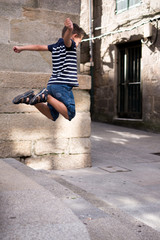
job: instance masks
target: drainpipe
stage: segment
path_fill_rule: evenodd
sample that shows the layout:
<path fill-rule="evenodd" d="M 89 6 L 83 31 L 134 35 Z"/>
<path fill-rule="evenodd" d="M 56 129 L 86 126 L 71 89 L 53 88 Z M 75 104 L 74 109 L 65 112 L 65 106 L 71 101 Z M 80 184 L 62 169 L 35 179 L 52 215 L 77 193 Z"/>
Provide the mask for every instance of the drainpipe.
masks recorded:
<path fill-rule="evenodd" d="M 92 66 L 93 57 L 92 59 L 93 55 L 92 42 L 91 37 L 92 39 L 92 0 L 89 0 L 89 30 L 90 28 L 89 32 L 89 36 L 90 40 L 89 40 L 90 54 L 90 63 Z"/>
<path fill-rule="evenodd" d="M 90 109 L 92 114 L 93 110 L 93 108 L 94 96 L 93 80 L 93 46 L 91 38 L 92 38 L 92 0 L 89 0 L 89 27 L 90 31 L 89 32 L 89 36 L 90 40 L 89 40 L 90 56 L 90 67 L 91 83 L 91 109 Z"/>

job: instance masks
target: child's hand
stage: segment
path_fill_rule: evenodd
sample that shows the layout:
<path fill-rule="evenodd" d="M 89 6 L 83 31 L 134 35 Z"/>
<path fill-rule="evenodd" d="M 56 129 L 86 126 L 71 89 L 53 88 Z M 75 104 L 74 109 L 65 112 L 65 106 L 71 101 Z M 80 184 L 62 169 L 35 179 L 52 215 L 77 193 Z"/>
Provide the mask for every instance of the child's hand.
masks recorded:
<path fill-rule="evenodd" d="M 69 19 L 71 18 L 67 18 L 65 21 L 65 23 L 64 23 L 66 27 L 70 30 L 73 30 L 73 24 L 71 20 Z"/>
<path fill-rule="evenodd" d="M 22 51 L 20 47 L 18 46 L 14 46 L 13 49 L 14 52 L 19 53 Z"/>

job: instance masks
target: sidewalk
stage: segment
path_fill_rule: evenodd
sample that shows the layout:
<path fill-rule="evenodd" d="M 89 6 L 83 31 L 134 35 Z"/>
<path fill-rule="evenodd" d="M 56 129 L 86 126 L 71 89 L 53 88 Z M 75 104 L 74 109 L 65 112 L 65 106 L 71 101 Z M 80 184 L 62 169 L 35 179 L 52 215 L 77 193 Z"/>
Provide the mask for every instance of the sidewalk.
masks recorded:
<path fill-rule="evenodd" d="M 93 168 L 62 171 L 35 171 L 20 163 L 13 159 L 1 159 L 0 163 L 1 197 L 0 223 L 1 227 L 0 232 L 0 239 L 5 240 L 32 240 L 48 240 L 125 240 L 160 240 L 160 156 L 156 153 L 160 153 L 160 134 L 156 134 L 100 123 L 92 122 L 92 158 Z"/>
<path fill-rule="evenodd" d="M 156 155 L 153 153 L 160 153 L 160 134 L 157 134 L 131 129 L 100 123 L 92 122 L 92 157 L 93 167 L 89 169 L 74 170 L 66 171 L 53 171 L 66 181 L 81 189 L 82 189 L 108 204 L 112 207 L 120 210 L 137 220 L 141 221 L 143 224 L 151 227 L 155 230 L 159 232 L 159 240 L 160 238 L 160 155 Z M 152 240 L 157 239 L 152 236 Z M 92 218 L 92 213 L 90 213 L 90 217 Z M 132 238 L 123 238 L 129 240 Z M 140 231 L 142 231 L 142 227 L 140 227 Z M 148 234 L 148 239 L 150 239 Z"/>

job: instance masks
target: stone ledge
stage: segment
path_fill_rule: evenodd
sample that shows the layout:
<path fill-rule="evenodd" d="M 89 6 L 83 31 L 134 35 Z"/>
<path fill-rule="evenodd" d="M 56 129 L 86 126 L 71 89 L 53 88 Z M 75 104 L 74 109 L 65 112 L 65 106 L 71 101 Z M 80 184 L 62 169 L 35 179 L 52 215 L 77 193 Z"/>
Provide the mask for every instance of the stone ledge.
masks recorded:
<path fill-rule="evenodd" d="M 30 113 L 8 114 L 1 114 L 0 123 L 0 140 L 36 140 L 50 138 L 68 138 L 75 137 L 73 138 L 82 137 L 90 137 L 90 131 L 91 133 L 90 125 L 91 121 L 90 117 L 90 113 L 86 113 L 82 112 L 83 113 L 77 113 L 76 117 L 71 121 L 69 121 L 60 116 L 56 122 L 49 120 L 40 113 Z"/>
<path fill-rule="evenodd" d="M 4 158 L 9 157 L 24 157 L 31 156 L 32 142 L 30 141 L 0 141 L 0 157 Z"/>
<path fill-rule="evenodd" d="M 54 169 L 55 170 L 77 169 L 80 168 L 91 167 L 91 158 L 90 154 L 83 154 L 67 155 L 63 154 L 65 155 L 57 155 L 47 156 L 32 158 L 28 158 L 25 160 L 25 164 L 30 167 L 34 169 L 39 169 L 50 170 Z"/>
<path fill-rule="evenodd" d="M 46 86 L 51 75 L 51 73 L 31 72 L 33 73 L 23 72 L 5 71 L 0 71 L 0 87 L 3 88 L 21 88 L 19 89 L 26 88 L 33 88 L 38 89 L 43 87 L 41 86 Z M 79 87 L 73 89 L 90 90 L 91 88 L 91 77 L 88 75 L 78 75 L 78 77 Z"/>
<path fill-rule="evenodd" d="M 12 104 L 12 101 L 14 97 L 24 92 L 28 91 L 29 88 L 22 88 L 24 89 L 18 88 L 7 88 L 7 87 L 5 88 L 0 88 L 0 113 L 17 113 L 38 112 L 38 110 L 33 106 L 28 105 L 24 104 L 20 104 L 18 105 Z M 77 89 L 76 91 L 74 88 L 73 92 L 75 100 L 76 108 L 76 112 L 89 112 L 90 110 L 90 95 L 88 91 L 86 90 Z M 36 89 L 32 89 L 35 90 L 35 94 L 36 93 L 40 90 Z"/>
<path fill-rule="evenodd" d="M 36 155 L 55 154 L 89 154 L 91 150 L 90 139 L 91 138 L 74 138 L 66 139 L 68 138 L 63 139 L 59 138 L 57 139 L 49 139 L 37 140 L 34 146 L 35 152 Z"/>

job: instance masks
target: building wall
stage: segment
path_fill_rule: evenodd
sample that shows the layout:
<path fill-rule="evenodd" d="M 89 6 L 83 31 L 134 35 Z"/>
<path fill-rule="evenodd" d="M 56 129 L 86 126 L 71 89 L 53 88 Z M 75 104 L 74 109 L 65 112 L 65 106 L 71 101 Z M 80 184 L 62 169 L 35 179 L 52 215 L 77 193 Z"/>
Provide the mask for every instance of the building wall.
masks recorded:
<path fill-rule="evenodd" d="M 160 15 L 160 2 L 157 0 L 143 0 L 141 4 L 130 9 L 117 14 L 115 13 L 116 5 L 116 1 L 114 0 L 109 1 L 105 0 L 93 0 L 93 33 L 95 37 L 105 34 L 107 35 L 93 41 L 94 67 L 94 105 L 92 115 L 93 119 L 109 122 L 115 122 L 127 124 L 131 124 L 146 128 L 150 128 L 154 130 L 160 130 L 160 99 L 159 95 L 160 83 L 160 67 L 159 69 L 160 61 L 160 23 L 158 26 L 158 31 L 156 21 L 150 22 L 153 26 L 153 35 L 150 41 L 154 42 L 155 37 L 158 32 L 157 41 L 152 46 L 150 42 L 146 44 L 142 42 L 141 74 L 142 90 L 142 120 L 136 121 L 126 121 L 117 118 L 117 66 L 117 44 L 131 42 L 138 40 L 142 40 L 144 35 L 144 26 L 143 22 Z M 122 32 L 110 34 L 108 33 L 122 29 Z M 124 31 L 136 25 L 140 25 L 139 26 L 128 31 Z M 98 30 L 96 30 L 97 27 L 102 27 Z"/>
<path fill-rule="evenodd" d="M 0 157 L 14 157 L 30 166 L 35 168 L 52 169 L 78 168 L 91 166 L 90 149 L 90 99 L 89 95 L 90 83 L 90 76 L 79 76 L 80 87 L 73 90 L 75 97 L 77 114 L 75 118 L 70 122 L 61 117 L 55 122 L 49 120 L 39 113 L 34 107 L 21 104 L 17 105 L 12 104 L 12 99 L 17 95 L 31 89 L 35 90 L 36 94 L 41 89 L 46 86 L 52 71 L 51 56 L 50 52 L 38 52 L 26 51 L 19 54 L 14 53 L 12 49 L 14 45 L 39 44 L 43 44 L 47 45 L 56 42 L 61 35 L 61 32 L 64 25 L 64 20 L 69 16 L 73 22 L 79 23 L 80 15 L 80 1 L 62 0 L 56 1 L 44 0 L 0 0 L 0 23 L 1 27 L 0 34 L 0 49 L 1 53 L 0 70 Z"/>

